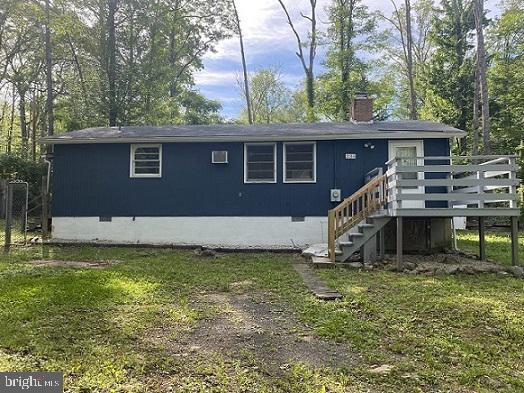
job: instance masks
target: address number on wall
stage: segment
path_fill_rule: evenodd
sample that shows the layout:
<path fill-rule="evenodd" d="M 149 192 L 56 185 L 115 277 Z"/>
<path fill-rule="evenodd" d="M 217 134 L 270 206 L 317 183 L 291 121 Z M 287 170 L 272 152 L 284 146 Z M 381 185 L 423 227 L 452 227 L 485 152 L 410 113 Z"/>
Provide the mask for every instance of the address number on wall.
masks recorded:
<path fill-rule="evenodd" d="M 357 157 L 356 153 L 346 153 L 345 155 L 345 159 L 348 160 L 355 160 Z"/>

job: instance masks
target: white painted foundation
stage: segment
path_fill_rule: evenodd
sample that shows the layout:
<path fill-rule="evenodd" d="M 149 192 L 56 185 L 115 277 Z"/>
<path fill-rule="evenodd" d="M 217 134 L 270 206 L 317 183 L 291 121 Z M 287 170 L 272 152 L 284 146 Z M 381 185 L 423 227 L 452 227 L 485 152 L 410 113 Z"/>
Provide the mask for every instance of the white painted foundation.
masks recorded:
<path fill-rule="evenodd" d="M 54 241 L 75 242 L 92 242 L 126 244 L 177 245 L 197 245 L 213 247 L 252 248 L 287 248 L 302 247 L 317 243 L 323 243 L 327 241 L 327 217 L 305 217 L 305 221 L 292 221 L 292 217 L 135 217 L 112 217 L 111 222 L 101 222 L 98 217 L 53 217 L 52 235 Z"/>

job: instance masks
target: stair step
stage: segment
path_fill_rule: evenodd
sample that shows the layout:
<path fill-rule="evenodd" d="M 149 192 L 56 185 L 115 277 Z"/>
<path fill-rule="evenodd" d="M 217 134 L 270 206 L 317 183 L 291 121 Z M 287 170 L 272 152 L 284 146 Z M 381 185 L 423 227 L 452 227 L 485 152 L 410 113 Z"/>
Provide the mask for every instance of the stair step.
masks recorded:
<path fill-rule="evenodd" d="M 361 228 L 374 228 L 375 226 L 375 225 L 368 223 L 362 223 L 358 224 L 358 227 Z"/>
<path fill-rule="evenodd" d="M 364 235 L 364 234 L 359 232 L 355 232 L 353 233 L 349 233 L 349 235 L 348 235 L 350 239 L 353 237 L 363 237 Z"/>
<path fill-rule="evenodd" d="M 317 267 L 332 267 L 336 265 L 329 259 L 331 258 L 323 257 L 312 257 L 311 260 L 312 264 Z"/>
<path fill-rule="evenodd" d="M 351 247 L 354 243 L 350 241 L 340 241 L 338 244 L 340 248 L 349 247 Z"/>

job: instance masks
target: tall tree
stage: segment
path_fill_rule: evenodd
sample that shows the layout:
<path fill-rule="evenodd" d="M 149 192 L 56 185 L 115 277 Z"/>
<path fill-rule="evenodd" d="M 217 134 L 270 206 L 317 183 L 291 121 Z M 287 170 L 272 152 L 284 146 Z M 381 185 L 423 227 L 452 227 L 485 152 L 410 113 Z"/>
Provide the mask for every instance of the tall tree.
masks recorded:
<path fill-rule="evenodd" d="M 407 82 L 409 95 L 409 118 L 414 120 L 418 118 L 418 109 L 415 74 L 414 54 L 413 33 L 412 9 L 410 0 L 405 0 L 403 6 L 399 7 L 394 0 L 390 0 L 394 10 L 392 17 L 383 16 L 391 25 L 398 38 L 397 40 L 400 44 L 400 51 L 401 55 L 397 57 L 397 64 L 400 68 L 405 76 Z M 394 46 L 387 51 L 395 50 Z"/>
<path fill-rule="evenodd" d="M 369 84 L 366 77 L 368 66 L 356 53 L 364 51 L 368 52 L 373 47 L 372 36 L 375 31 L 376 23 L 375 18 L 361 0 L 333 0 L 328 8 L 329 18 L 328 38 L 330 43 L 325 62 L 326 72 L 317 79 L 317 111 L 329 118 L 335 120 L 349 120 L 349 109 L 352 98 L 357 91 L 369 90 Z"/>
<path fill-rule="evenodd" d="M 301 12 L 301 17 L 307 20 L 310 24 L 307 43 L 303 40 L 298 32 L 287 8 L 282 0 L 277 0 L 285 14 L 288 23 L 297 41 L 297 50 L 296 54 L 300 61 L 304 71 L 306 83 L 307 109 L 307 117 L 309 122 L 313 122 L 315 119 L 315 92 L 314 83 L 315 79 L 314 70 L 314 65 L 317 48 L 317 21 L 316 12 L 317 0 L 309 0 L 310 8 L 310 15 L 306 15 Z M 308 54 L 306 55 L 304 48 L 308 49 Z"/>
<path fill-rule="evenodd" d="M 492 133 L 492 149 L 495 154 L 513 154 L 523 138 L 524 122 L 524 89 L 515 87 L 524 85 L 524 0 L 506 0 L 501 3 L 501 14 L 494 21 L 492 28 L 487 30 L 487 40 L 492 50 L 490 56 L 491 60 L 488 74 L 489 86 L 491 96 L 490 109 Z"/>
<path fill-rule="evenodd" d="M 245 53 L 243 37 L 240 20 L 235 0 L 232 0 L 233 7 L 234 11 L 235 21 L 236 30 L 239 37 L 240 50 L 243 72 L 243 76 L 244 94 L 246 102 L 247 116 L 249 124 L 253 124 L 253 119 L 252 112 L 250 95 L 248 79 L 248 73 L 247 69 Z"/>
<path fill-rule="evenodd" d="M 412 23 L 411 4 L 410 0 L 405 0 L 405 14 L 406 26 L 405 30 L 406 42 L 406 62 L 410 96 L 410 119 L 415 120 L 418 118 L 417 107 L 417 99 L 415 87 L 415 80 L 413 60 L 413 42 Z"/>
<path fill-rule="evenodd" d="M 483 150 L 484 154 L 491 154 L 490 125 L 490 117 L 489 98 L 487 78 L 487 66 L 486 53 L 484 39 L 484 0 L 474 0 L 474 8 L 476 34 L 477 38 L 477 69 L 476 76 L 480 89 L 480 96 L 482 104 L 482 122 Z"/>
<path fill-rule="evenodd" d="M 473 36 L 475 25 L 471 1 L 463 0 L 441 0 L 441 5 L 432 24 L 430 36 L 434 49 L 424 76 L 428 91 L 423 110 L 425 118 L 429 118 L 443 122 L 464 130 L 470 130 L 472 115 L 474 88 L 474 74 L 475 66 Z M 459 143 L 459 153 L 467 153 L 466 139 L 462 139 Z"/>
<path fill-rule="evenodd" d="M 109 127 L 117 126 L 118 110 L 116 86 L 117 82 L 116 65 L 117 50 L 116 43 L 116 28 L 115 15 L 117 11 L 118 0 L 107 0 L 107 39 L 105 48 L 105 52 L 107 64 L 108 99 L 108 115 Z"/>
<path fill-rule="evenodd" d="M 45 0 L 45 55 L 46 77 L 46 103 L 47 125 L 47 135 L 54 135 L 54 104 L 53 81 L 52 58 L 51 33 L 50 0 Z"/>

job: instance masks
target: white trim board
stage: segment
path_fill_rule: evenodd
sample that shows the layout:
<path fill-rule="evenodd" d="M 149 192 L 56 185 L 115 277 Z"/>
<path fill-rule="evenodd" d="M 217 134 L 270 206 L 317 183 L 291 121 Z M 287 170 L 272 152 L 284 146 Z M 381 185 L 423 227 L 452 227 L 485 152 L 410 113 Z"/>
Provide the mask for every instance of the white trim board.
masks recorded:
<path fill-rule="evenodd" d="M 99 217 L 53 217 L 53 227 L 52 236 L 55 241 L 93 242 L 127 244 L 182 245 L 199 245 L 212 247 L 251 248 L 292 248 L 325 242 L 327 231 L 327 217 L 305 217 L 303 221 L 292 221 L 292 217 L 285 217 L 112 217 L 110 221 L 101 222 Z"/>
<path fill-rule="evenodd" d="M 379 131 L 375 132 L 350 133 L 346 134 L 329 134 L 323 133 L 307 135 L 257 136 L 242 135 L 234 136 L 182 136 L 140 137 L 118 137 L 96 138 L 74 138 L 67 136 L 56 137 L 52 138 L 48 137 L 40 139 L 38 143 L 45 144 L 84 144 L 127 143 L 176 143 L 199 142 L 266 142 L 289 141 L 298 141 L 311 140 L 315 141 L 326 140 L 359 140 L 364 139 L 368 140 L 383 139 L 444 139 L 456 137 L 463 137 L 466 133 L 451 131 L 442 132 L 406 131 Z"/>

